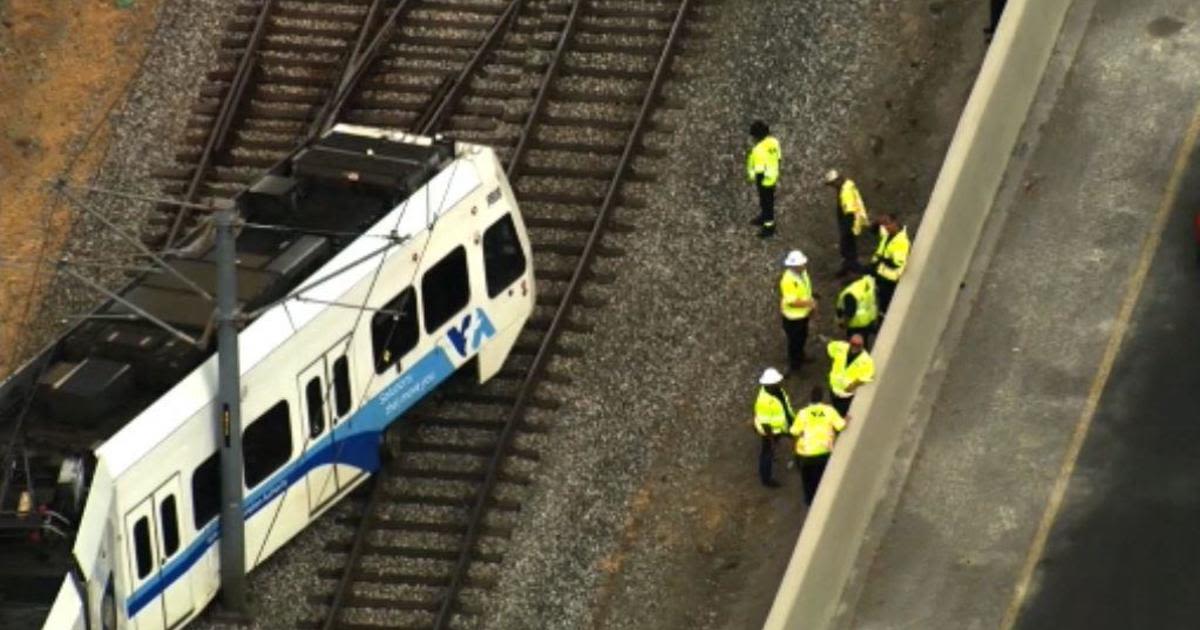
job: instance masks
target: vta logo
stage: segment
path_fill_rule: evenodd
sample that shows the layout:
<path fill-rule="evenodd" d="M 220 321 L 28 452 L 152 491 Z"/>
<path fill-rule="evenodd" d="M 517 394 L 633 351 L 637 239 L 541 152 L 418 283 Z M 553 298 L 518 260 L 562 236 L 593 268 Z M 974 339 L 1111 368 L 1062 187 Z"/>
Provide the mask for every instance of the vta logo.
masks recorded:
<path fill-rule="evenodd" d="M 474 314 L 469 313 L 463 317 L 459 325 L 449 329 L 447 336 L 452 345 L 459 355 L 465 358 L 469 352 L 473 353 L 478 350 L 483 340 L 494 336 L 496 331 L 493 325 L 482 308 L 477 308 Z M 467 343 L 470 332 L 470 347 L 468 351 Z"/>

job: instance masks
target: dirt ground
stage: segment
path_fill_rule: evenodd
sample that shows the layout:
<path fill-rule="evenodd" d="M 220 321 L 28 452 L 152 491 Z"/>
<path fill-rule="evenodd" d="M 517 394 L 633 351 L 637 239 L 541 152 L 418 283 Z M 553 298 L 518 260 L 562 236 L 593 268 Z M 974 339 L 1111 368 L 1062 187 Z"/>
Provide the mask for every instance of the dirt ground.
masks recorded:
<path fill-rule="evenodd" d="M 804 517 L 796 471 L 780 470 L 786 458 L 777 453 L 777 475 L 786 487 L 773 491 L 760 488 L 751 481 L 758 440 L 740 427 L 743 436 L 729 435 L 716 452 L 704 454 L 707 463 L 699 474 L 680 474 L 677 468 L 678 453 L 664 453 L 633 499 L 619 547 L 597 567 L 606 575 L 596 603 L 593 629 L 634 627 L 739 629 L 760 627 L 773 600 Z M 874 97 L 861 101 L 846 124 L 853 131 L 844 169 L 857 179 L 873 213 L 896 209 L 915 230 L 986 48 L 981 32 L 986 20 L 986 3 L 899 0 L 872 17 L 894 31 L 893 47 L 880 49 L 876 75 L 863 78 Z M 666 580 L 639 578 L 663 573 L 637 567 L 670 565 Z M 827 221 L 832 210 L 818 208 L 812 220 Z M 820 374 L 804 373 L 802 383 L 820 382 Z M 817 287 L 829 299 L 833 286 Z M 808 391 L 789 378 L 794 392 Z M 835 260 L 831 249 L 825 258 Z"/>
<path fill-rule="evenodd" d="M 36 272 L 38 261 L 54 260 L 72 222 L 71 209 L 47 190 L 46 182 L 62 177 L 84 183 L 97 168 L 107 146 L 108 114 L 116 107 L 141 64 L 146 44 L 154 29 L 160 0 L 137 0 L 127 8 L 119 8 L 114 0 L 0 0 L 0 163 L 0 286 L 0 375 L 7 374 L 22 351 L 20 334 L 44 288 L 44 273 Z"/>
<path fill-rule="evenodd" d="M 66 175 L 85 181 L 106 152 L 108 111 L 119 104 L 128 81 L 136 75 L 161 0 L 137 0 L 132 9 L 117 9 L 112 0 L 0 0 L 0 239 L 0 375 L 12 370 L 21 328 L 44 289 L 26 264 L 55 256 L 71 224 L 70 211 L 47 194 L 44 181 Z M 757 440 L 742 423 L 719 436 L 720 446 L 703 454 L 703 469 L 682 474 L 676 463 L 687 444 L 667 442 L 632 498 L 616 547 L 597 563 L 600 585 L 592 601 L 592 628 L 717 628 L 732 630 L 759 626 L 785 568 L 804 515 L 794 471 L 778 471 L 788 487 L 772 492 L 757 487 L 753 472 Z M 877 4 L 888 9 L 867 17 L 895 33 L 893 46 L 880 49 L 876 75 L 869 77 L 872 97 L 860 101 L 845 124 L 854 131 L 843 167 L 856 176 L 873 211 L 904 209 L 914 227 L 930 190 L 984 50 L 981 34 L 987 4 L 982 0 L 891 0 Z M 811 209 L 814 223 L 832 230 L 829 206 Z M 655 564 L 670 566 L 669 579 L 637 577 L 660 575 L 637 568 Z M 799 194 L 785 191 L 779 202 L 785 213 L 799 205 Z M 702 417 L 715 411 L 696 406 L 677 409 L 679 417 Z M 726 339 L 722 347 L 741 347 L 745 340 Z M 833 261 L 832 245 L 820 255 Z M 688 369 L 705 370 L 707 364 L 697 363 Z M 830 302 L 831 285 L 821 289 Z M 805 383 L 820 376 L 805 373 Z M 780 334 L 772 319 L 771 335 Z"/>

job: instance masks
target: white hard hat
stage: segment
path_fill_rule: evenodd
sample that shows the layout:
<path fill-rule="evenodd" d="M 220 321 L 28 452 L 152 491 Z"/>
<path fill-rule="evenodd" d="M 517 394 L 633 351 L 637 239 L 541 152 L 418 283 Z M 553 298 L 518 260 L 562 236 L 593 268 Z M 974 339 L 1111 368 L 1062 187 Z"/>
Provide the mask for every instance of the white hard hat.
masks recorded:
<path fill-rule="evenodd" d="M 825 182 L 828 184 L 835 182 L 840 177 L 840 173 L 835 169 L 829 169 L 825 174 Z"/>
<path fill-rule="evenodd" d="M 760 378 L 760 384 L 765 385 L 774 385 L 782 382 L 783 378 L 782 374 L 774 368 L 767 368 Z"/>
<path fill-rule="evenodd" d="M 799 250 L 791 250 L 786 257 L 783 264 L 788 267 L 802 266 L 806 264 L 808 261 L 807 257 Z"/>

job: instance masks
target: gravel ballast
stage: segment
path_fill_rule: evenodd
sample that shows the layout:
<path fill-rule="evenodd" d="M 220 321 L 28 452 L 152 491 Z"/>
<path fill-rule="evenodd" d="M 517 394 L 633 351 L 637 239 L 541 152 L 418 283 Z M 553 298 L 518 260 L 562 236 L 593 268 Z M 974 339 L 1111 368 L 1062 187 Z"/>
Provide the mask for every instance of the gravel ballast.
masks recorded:
<path fill-rule="evenodd" d="M 571 385 L 545 384 L 538 394 L 564 402 L 558 411 L 532 410 L 531 419 L 554 430 L 537 441 L 543 456 L 501 569 L 501 586 L 487 597 L 487 628 L 747 628 L 760 623 L 803 517 L 798 479 L 779 462 L 783 490 L 761 490 L 754 472 L 757 441 L 747 423 L 757 375 L 768 364 L 780 365 L 784 357 L 775 293 L 779 259 L 792 246 L 805 249 L 823 301 L 808 353 L 818 360 L 786 383 L 795 401 L 824 375 L 818 334 L 832 334 L 833 271 L 837 264 L 831 193 L 818 184 L 823 169 L 835 164 L 857 177 L 872 210 L 901 210 L 915 226 L 982 51 L 983 6 L 910 0 L 814 0 L 774 3 L 728 0 L 700 5 L 697 29 L 708 36 L 688 43 L 666 95 L 687 103 L 683 110 L 660 111 L 655 119 L 675 125 L 675 134 L 649 133 L 647 143 L 669 150 L 671 158 L 639 161 L 637 170 L 659 174 L 657 184 L 629 184 L 625 191 L 649 203 L 645 209 L 619 211 L 615 219 L 637 230 L 605 238 L 625 255 L 597 259 L 595 271 L 616 275 L 614 284 L 585 288 L 586 296 L 606 299 L 606 307 L 577 311 L 576 319 L 596 326 L 590 335 L 565 334 L 563 344 L 584 350 L 584 357 L 556 360 L 552 369 L 571 376 Z M 197 68 L 212 68 L 221 27 L 234 5 L 207 0 L 165 0 L 145 69 L 113 118 L 113 142 L 96 184 L 109 188 L 157 194 L 150 167 L 169 163 L 203 79 Z M 353 510 L 355 503 L 345 502 L 266 562 L 251 578 L 257 628 L 293 628 L 318 584 L 316 565 L 329 557 L 322 547 L 348 532 L 332 520 Z M 748 123 L 761 116 L 783 143 L 784 167 L 778 202 L 780 235 L 760 242 L 747 222 L 757 209 L 741 171 Z M 86 219 L 76 222 L 67 248 L 78 257 L 108 257 L 133 250 Z M 95 293 L 59 279 L 42 309 L 43 340 L 54 331 L 53 318 L 97 304 Z M 135 235 L 142 228 L 150 206 L 105 200 L 95 205 Z M 232 628 L 203 618 L 191 628 Z M 123 280 L 115 273 L 104 279 L 113 287 Z"/>
<path fill-rule="evenodd" d="M 645 209 L 618 211 L 615 220 L 637 227 L 635 233 L 605 237 L 625 256 L 596 259 L 595 271 L 616 275 L 614 284 L 587 286 L 585 296 L 604 299 L 606 307 L 577 310 L 573 318 L 596 326 L 592 335 L 564 334 L 562 344 L 585 351 L 581 358 L 557 358 L 551 369 L 571 376 L 571 384 L 544 384 L 538 394 L 564 402 L 558 411 L 530 410 L 530 420 L 553 431 L 533 440 L 543 455 L 500 573 L 500 588 L 486 596 L 482 627 L 506 630 L 532 628 L 748 628 L 761 623 L 803 518 L 798 479 L 789 470 L 777 472 L 787 487 L 772 493 L 758 487 L 753 465 L 758 443 L 746 422 L 759 370 L 784 359 L 775 293 L 779 259 L 792 246 L 806 250 L 824 303 L 808 353 L 821 356 L 817 334 L 832 334 L 832 274 L 837 264 L 831 193 L 818 184 L 823 169 L 835 164 L 856 176 L 871 208 L 905 211 L 913 229 L 984 48 L 969 17 L 981 20 L 981 10 L 904 0 L 818 1 L 775 5 L 769 13 L 747 0 L 731 1 L 702 7 L 704 39 L 692 39 L 666 94 L 687 103 L 683 110 L 660 110 L 656 118 L 676 126 L 675 134 L 650 133 L 647 143 L 670 150 L 670 159 L 640 161 L 635 168 L 660 176 L 656 184 L 628 184 L 626 192 L 649 203 Z M 314 610 L 304 598 L 317 584 L 314 563 L 327 561 L 324 543 L 344 535 L 345 529 L 326 526 L 328 517 L 268 560 L 251 578 L 257 628 L 288 628 Z M 742 174 L 747 125 L 758 116 L 770 122 L 783 143 L 784 171 L 778 203 L 780 236 L 760 242 L 747 222 L 756 209 Z M 787 383 L 795 399 L 823 377 L 826 365 L 820 360 Z M 233 627 L 203 619 L 193 626 L 206 630 Z M 334 507 L 334 518 L 352 513 L 355 503 Z"/>
<path fill-rule="evenodd" d="M 164 0 L 159 9 L 158 23 L 140 72 L 130 85 L 125 99 L 109 114 L 108 147 L 99 171 L 93 177 L 94 185 L 106 189 L 160 197 L 161 185 L 150 176 L 152 168 L 174 164 L 174 155 L 204 76 L 196 69 L 211 67 L 215 59 L 218 37 L 225 20 L 232 14 L 233 4 L 211 0 Z M 62 316 L 90 312 L 104 297 L 60 273 L 53 278 L 24 348 L 28 355 L 63 330 Z M 139 251 L 125 239 L 76 207 L 72 209 L 74 220 L 62 252 L 78 259 L 128 260 Z M 126 234 L 139 238 L 153 205 L 95 194 L 76 196 Z M 88 270 L 86 275 L 113 289 L 127 282 L 121 271 Z"/>
<path fill-rule="evenodd" d="M 748 424 L 757 376 L 766 365 L 781 366 L 785 357 L 775 289 L 783 254 L 793 246 L 805 250 L 822 302 L 807 352 L 817 360 L 785 383 L 796 402 L 805 400 L 809 386 L 823 382 L 827 365 L 819 336 L 835 334 L 832 312 L 837 255 L 832 193 L 819 184 L 824 169 L 836 165 L 859 181 L 870 209 L 902 212 L 914 230 L 982 53 L 982 4 L 820 0 L 769 5 L 740 0 L 702 6 L 704 40 L 695 40 L 675 66 L 685 74 L 671 83 L 666 94 L 687 102 L 685 109 L 658 113 L 657 119 L 677 125 L 677 133 L 649 135 L 651 145 L 668 149 L 670 159 L 639 162 L 638 169 L 658 173 L 660 182 L 627 187 L 650 207 L 619 212 L 615 219 L 636 226 L 636 233 L 605 238 L 626 251 L 624 258 L 601 261 L 598 270 L 615 273 L 617 282 L 584 293 L 608 299 L 608 306 L 582 315 L 596 330 L 580 342 L 587 357 L 556 362 L 555 369 L 572 375 L 571 386 L 546 385 L 541 392 L 565 401 L 554 419 L 557 448 L 545 457 L 503 570 L 504 580 L 483 623 L 486 628 L 749 628 L 761 625 L 804 515 L 798 477 L 777 458 L 777 475 L 786 487 L 773 491 L 760 488 L 755 471 L 758 442 Z M 765 119 L 782 142 L 784 159 L 778 202 L 780 234 L 763 243 L 747 223 L 756 211 L 753 193 L 743 180 L 742 162 L 749 140 L 745 130 L 754 118 Z"/>

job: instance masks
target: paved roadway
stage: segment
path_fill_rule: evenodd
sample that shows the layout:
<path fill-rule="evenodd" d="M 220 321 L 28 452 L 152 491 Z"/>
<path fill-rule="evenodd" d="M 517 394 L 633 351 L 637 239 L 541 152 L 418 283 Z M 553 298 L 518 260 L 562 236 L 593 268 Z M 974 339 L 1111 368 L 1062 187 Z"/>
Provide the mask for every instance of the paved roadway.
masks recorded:
<path fill-rule="evenodd" d="M 1200 266 L 1190 228 L 1191 217 L 1200 207 L 1200 153 L 1189 157 L 1180 194 L 1169 215 L 1140 296 L 1068 484 L 1064 499 L 1037 567 L 1037 587 L 1026 600 L 1017 628 L 1095 629 L 1100 628 L 1200 628 Z"/>
<path fill-rule="evenodd" d="M 915 422 L 895 473 L 885 511 L 877 518 L 838 619 L 841 627 L 945 629 L 1044 628 L 1200 628 L 1200 505 L 1200 268 L 1189 228 L 1190 214 L 1200 207 L 1200 160 L 1195 146 L 1200 124 L 1200 4 L 1190 0 L 1076 0 L 1035 111 L 1036 124 L 1027 130 L 972 271 L 946 348 L 937 360 L 928 397 L 929 420 Z"/>

